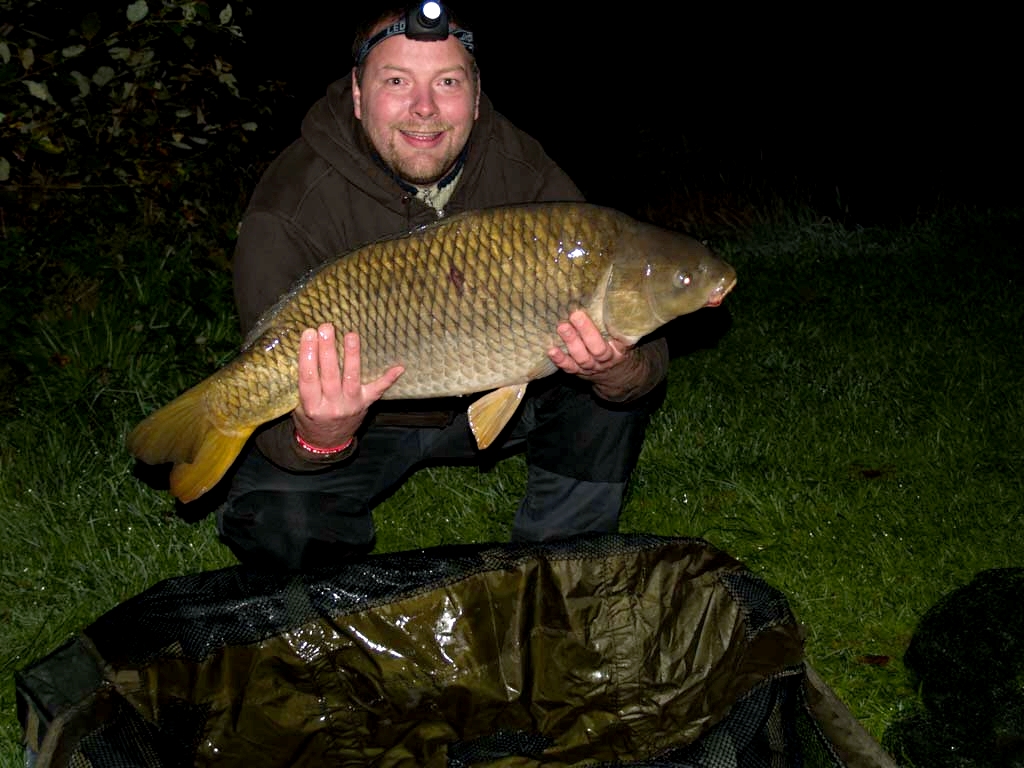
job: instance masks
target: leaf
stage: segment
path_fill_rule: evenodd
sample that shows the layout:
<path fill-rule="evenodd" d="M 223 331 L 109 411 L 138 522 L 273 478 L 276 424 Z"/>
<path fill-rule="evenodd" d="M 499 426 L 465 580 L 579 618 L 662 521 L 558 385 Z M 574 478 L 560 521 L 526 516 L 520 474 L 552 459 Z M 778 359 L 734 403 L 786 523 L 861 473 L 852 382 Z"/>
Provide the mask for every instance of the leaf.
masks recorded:
<path fill-rule="evenodd" d="M 42 149 L 49 154 L 59 154 L 63 152 L 63 148 L 53 144 L 49 136 L 43 135 L 36 140 L 41 149 Z"/>
<path fill-rule="evenodd" d="M 53 103 L 53 99 L 49 92 L 46 84 L 34 81 L 25 80 L 24 83 L 28 88 L 31 95 L 43 101 Z"/>
<path fill-rule="evenodd" d="M 219 14 L 219 21 L 221 25 L 227 25 L 230 21 L 232 17 L 232 9 L 229 3 Z"/>
<path fill-rule="evenodd" d="M 152 61 L 155 56 L 155 51 L 150 48 L 146 48 L 132 52 L 132 53 L 128 60 L 129 65 L 135 68 L 148 64 Z"/>
<path fill-rule="evenodd" d="M 87 96 L 90 92 L 91 88 L 89 79 L 85 77 L 82 73 L 76 70 L 71 72 L 71 76 L 79 88 L 80 96 Z"/>
<path fill-rule="evenodd" d="M 228 72 L 223 72 L 218 75 L 218 80 L 227 86 L 230 91 L 236 96 L 238 96 L 237 82 L 235 76 Z"/>
<path fill-rule="evenodd" d="M 10 177 L 10 162 L 4 157 L 0 156 L 0 181 L 8 181 Z"/>
<path fill-rule="evenodd" d="M 115 60 L 127 60 L 132 52 L 130 48 L 124 47 L 111 47 L 109 50 L 110 56 Z"/>
<path fill-rule="evenodd" d="M 0 41 L 0 58 L 4 64 L 9 63 L 11 56 L 9 47 L 6 42 Z"/>
<path fill-rule="evenodd" d="M 35 60 L 35 55 L 33 49 L 28 47 L 26 47 L 21 49 L 19 56 L 21 63 L 25 70 L 29 70 L 32 66 Z"/>
<path fill-rule="evenodd" d="M 96 72 L 92 77 L 92 81 L 98 86 L 102 87 L 111 81 L 115 75 L 115 71 L 110 67 L 105 65 L 98 68 Z"/>
<path fill-rule="evenodd" d="M 99 31 L 101 27 L 101 23 L 99 15 L 94 12 L 89 12 L 83 19 L 81 27 L 82 36 L 87 40 L 91 40 Z"/>
<path fill-rule="evenodd" d="M 241 128 L 246 131 L 253 131 L 257 130 L 257 123 L 249 121 L 251 122 L 246 122 L 241 124 Z"/>
<path fill-rule="evenodd" d="M 64 58 L 69 59 L 79 55 L 86 50 L 86 46 L 82 44 L 76 44 L 65 48 L 61 51 Z"/>
<path fill-rule="evenodd" d="M 145 18 L 149 11 L 146 0 L 135 0 L 137 1 L 128 6 L 126 13 L 128 20 L 133 23 L 138 22 Z"/>
<path fill-rule="evenodd" d="M 856 657 L 856 661 L 859 663 L 872 666 L 887 666 L 891 660 L 889 656 L 876 654 L 867 654 Z"/>

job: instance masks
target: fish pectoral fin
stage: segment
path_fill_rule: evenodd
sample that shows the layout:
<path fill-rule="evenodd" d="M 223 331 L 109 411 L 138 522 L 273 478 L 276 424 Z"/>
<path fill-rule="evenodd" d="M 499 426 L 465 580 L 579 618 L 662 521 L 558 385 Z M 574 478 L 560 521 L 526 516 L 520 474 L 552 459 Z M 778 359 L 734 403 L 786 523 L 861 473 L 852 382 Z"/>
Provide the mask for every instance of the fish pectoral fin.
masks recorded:
<path fill-rule="evenodd" d="M 514 415 L 526 391 L 527 383 L 499 388 L 474 401 L 468 408 L 469 425 L 479 448 L 484 449 L 490 445 Z"/>
<path fill-rule="evenodd" d="M 203 441 L 193 461 L 175 464 L 170 475 L 170 489 L 173 495 L 183 502 L 191 502 L 211 489 L 223 476 L 234 462 L 242 450 L 252 431 L 228 434 L 211 428 L 204 436 Z"/>

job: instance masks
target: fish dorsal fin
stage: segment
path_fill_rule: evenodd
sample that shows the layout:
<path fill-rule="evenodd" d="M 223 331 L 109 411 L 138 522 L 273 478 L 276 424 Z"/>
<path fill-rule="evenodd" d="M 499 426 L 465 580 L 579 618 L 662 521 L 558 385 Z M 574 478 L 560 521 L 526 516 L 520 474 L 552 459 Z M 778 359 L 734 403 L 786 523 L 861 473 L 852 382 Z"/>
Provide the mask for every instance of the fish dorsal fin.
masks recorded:
<path fill-rule="evenodd" d="M 525 393 L 527 383 L 523 383 L 499 388 L 483 396 L 472 403 L 468 409 L 469 424 L 479 448 L 484 449 L 490 445 L 510 420 L 518 407 Z"/>

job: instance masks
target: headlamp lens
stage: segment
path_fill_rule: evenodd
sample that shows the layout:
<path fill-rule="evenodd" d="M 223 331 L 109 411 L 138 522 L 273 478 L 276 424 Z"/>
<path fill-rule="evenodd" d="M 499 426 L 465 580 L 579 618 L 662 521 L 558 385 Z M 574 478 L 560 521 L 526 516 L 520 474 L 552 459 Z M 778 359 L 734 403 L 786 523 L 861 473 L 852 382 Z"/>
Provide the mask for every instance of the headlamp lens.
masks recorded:
<path fill-rule="evenodd" d="M 425 2 L 422 7 L 420 13 L 423 18 L 423 22 L 435 24 L 439 19 L 441 15 L 441 7 L 439 3 L 435 2 Z"/>

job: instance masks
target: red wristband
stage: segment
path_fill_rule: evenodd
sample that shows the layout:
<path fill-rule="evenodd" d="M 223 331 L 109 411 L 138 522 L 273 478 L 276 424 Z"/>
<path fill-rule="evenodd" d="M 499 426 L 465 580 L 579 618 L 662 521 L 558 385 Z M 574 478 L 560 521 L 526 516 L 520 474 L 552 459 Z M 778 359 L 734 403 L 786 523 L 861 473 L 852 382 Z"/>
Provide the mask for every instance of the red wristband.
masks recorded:
<path fill-rule="evenodd" d="M 310 453 L 320 456 L 328 456 L 340 453 L 349 448 L 353 444 L 354 437 L 351 437 L 343 443 L 337 446 L 325 448 L 316 446 L 308 442 L 301 437 L 297 431 L 294 431 L 294 436 L 296 441 L 299 446 Z"/>

